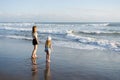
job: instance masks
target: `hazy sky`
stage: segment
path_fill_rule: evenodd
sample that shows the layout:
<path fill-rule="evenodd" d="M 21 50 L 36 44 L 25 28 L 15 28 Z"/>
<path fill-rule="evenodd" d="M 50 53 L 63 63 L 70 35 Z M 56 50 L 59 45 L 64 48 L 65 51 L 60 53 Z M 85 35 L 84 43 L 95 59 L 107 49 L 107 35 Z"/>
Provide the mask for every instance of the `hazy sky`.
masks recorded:
<path fill-rule="evenodd" d="M 0 21 L 34 21 L 53 21 L 74 21 L 81 22 L 87 21 L 85 22 L 96 21 L 120 21 L 120 0 L 0 0 Z"/>

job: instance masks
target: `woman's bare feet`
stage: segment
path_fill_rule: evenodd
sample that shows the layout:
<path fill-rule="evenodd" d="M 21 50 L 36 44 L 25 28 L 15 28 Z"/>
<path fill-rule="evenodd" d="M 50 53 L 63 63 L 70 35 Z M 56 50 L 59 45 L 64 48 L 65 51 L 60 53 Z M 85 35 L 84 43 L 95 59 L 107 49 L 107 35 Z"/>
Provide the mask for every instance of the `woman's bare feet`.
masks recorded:
<path fill-rule="evenodd" d="M 46 60 L 46 62 L 52 62 L 50 60 Z"/>

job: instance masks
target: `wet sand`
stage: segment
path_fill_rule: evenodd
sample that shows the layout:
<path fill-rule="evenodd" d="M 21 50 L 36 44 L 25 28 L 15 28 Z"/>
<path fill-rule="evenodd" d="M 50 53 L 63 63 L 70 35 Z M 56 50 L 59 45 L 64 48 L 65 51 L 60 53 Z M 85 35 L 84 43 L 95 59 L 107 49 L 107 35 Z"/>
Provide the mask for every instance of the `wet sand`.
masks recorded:
<path fill-rule="evenodd" d="M 38 52 L 37 51 L 38 58 L 34 60 L 30 58 L 33 48 L 31 41 L 23 40 L 17 40 L 13 39 L 3 38 L 4 39 L 0 39 L 0 80 L 120 80 L 120 53 L 111 51 L 109 50 L 96 50 L 98 49 L 92 50 L 82 50 L 67 48 L 58 47 L 53 45 L 54 50 L 52 54 L 51 55 L 51 63 L 46 63 L 45 60 L 44 44 L 42 43 L 39 45 Z"/>

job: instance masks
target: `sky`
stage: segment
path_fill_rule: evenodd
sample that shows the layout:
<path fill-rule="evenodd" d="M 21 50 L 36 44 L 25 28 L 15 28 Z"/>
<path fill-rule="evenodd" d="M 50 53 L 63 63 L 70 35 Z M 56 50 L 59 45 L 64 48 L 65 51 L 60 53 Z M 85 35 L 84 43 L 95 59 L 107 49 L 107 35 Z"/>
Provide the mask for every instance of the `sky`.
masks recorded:
<path fill-rule="evenodd" d="M 0 0 L 0 22 L 14 22 L 23 21 L 36 22 L 34 21 L 41 22 L 120 22 L 120 0 Z"/>

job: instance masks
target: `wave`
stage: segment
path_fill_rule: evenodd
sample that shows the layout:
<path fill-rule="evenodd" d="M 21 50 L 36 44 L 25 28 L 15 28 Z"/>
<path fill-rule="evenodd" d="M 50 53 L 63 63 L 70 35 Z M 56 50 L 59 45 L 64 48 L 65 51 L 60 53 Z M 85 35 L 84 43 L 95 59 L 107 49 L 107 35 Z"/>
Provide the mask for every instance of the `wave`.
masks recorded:
<path fill-rule="evenodd" d="M 0 37 L 9 38 L 14 39 L 27 40 L 32 40 L 32 38 L 23 36 L 11 35 L 5 35 L 7 36 L 3 35 L 0 35 Z"/>
<path fill-rule="evenodd" d="M 41 24 L 42 24 L 46 25 L 44 24 L 49 25 L 56 25 L 54 24 L 59 25 L 64 25 L 62 26 L 67 25 L 73 25 L 86 26 L 92 26 L 96 27 L 103 26 L 101 27 L 110 26 L 115 26 L 113 27 L 118 26 L 120 27 L 120 22 L 82 22 L 84 23 L 80 22 L 44 22 L 42 23 L 34 23 L 38 25 Z"/>
<path fill-rule="evenodd" d="M 27 26 L 40 25 L 48 25 L 46 26 L 52 25 L 56 25 L 54 24 L 59 25 L 73 25 L 86 26 L 97 26 L 95 27 L 102 26 L 120 26 L 120 22 L 2 22 L 1 24 L 0 22 L 0 26 L 18 26 L 22 27 L 22 26 L 26 27 Z"/>
<path fill-rule="evenodd" d="M 100 34 L 104 34 L 102 35 L 106 34 L 110 34 L 110 35 L 114 34 L 118 34 L 119 36 L 120 32 L 116 31 L 86 31 L 88 30 L 84 31 L 79 31 L 69 30 L 65 30 L 51 29 L 38 29 L 39 34 L 40 33 L 47 34 L 68 34 L 73 33 L 84 34 L 88 34 L 92 35 L 95 34 L 93 35 L 97 34 L 95 35 Z M 0 27 L 0 30 L 4 30 L 15 31 L 32 31 L 32 29 L 28 27 L 20 28 L 22 27 Z"/>
<path fill-rule="evenodd" d="M 23 36 L 13 35 L 0 35 L 0 37 L 4 38 L 17 39 L 23 40 L 27 40 L 31 41 L 33 39 L 30 37 Z"/>
<path fill-rule="evenodd" d="M 104 32 L 106 31 L 79 31 L 75 33 L 84 34 L 93 34 L 91 35 L 96 34 L 104 34 L 102 35 L 106 34 L 110 34 L 110 35 L 114 34 L 118 34 L 119 36 L 120 32 L 114 31 L 111 32 L 109 31 Z M 73 32 L 74 32 L 74 31 L 73 30 Z"/>
<path fill-rule="evenodd" d="M 57 23 L 52 24 L 50 23 L 46 24 L 39 23 L 41 24 L 37 24 L 38 28 L 38 33 L 42 40 L 43 40 L 47 39 L 45 37 L 50 34 L 53 38 L 54 41 L 58 41 L 61 43 L 56 43 L 61 46 L 64 46 L 64 44 L 66 44 L 65 46 L 70 47 L 69 46 L 74 48 L 74 47 L 79 49 L 79 47 L 82 48 L 80 44 L 85 45 L 84 47 L 89 48 L 89 45 L 94 47 L 92 48 L 101 47 L 99 48 L 111 49 L 116 51 L 120 51 L 120 43 L 118 42 L 112 41 L 107 40 L 103 39 L 98 39 L 94 38 L 99 36 L 97 35 L 101 35 L 107 37 L 109 34 L 110 36 L 110 40 L 116 36 L 116 35 L 120 35 L 120 31 L 119 30 L 120 28 L 114 27 L 108 27 L 111 26 L 119 26 L 120 24 L 106 23 L 79 23 L 63 24 L 65 23 L 59 24 L 55 24 Z M 31 36 L 32 26 L 32 25 L 36 23 L 0 23 L 0 37 L 4 37 L 16 39 L 28 40 L 32 40 Z M 89 37 L 92 36 L 91 35 L 95 37 L 93 38 Z M 90 36 L 88 37 L 81 37 L 83 36 Z M 71 45 L 71 46 L 69 45 L 70 43 Z M 1 36 L 2 34 L 3 36 Z M 68 40 L 69 38 L 69 42 Z M 118 39 L 116 40 L 118 41 Z"/>
<path fill-rule="evenodd" d="M 72 33 L 73 30 L 64 30 L 50 29 L 38 29 L 38 33 L 47 34 L 63 34 Z M 26 27 L 23 28 L 19 27 L 0 27 L 0 30 L 5 30 L 6 33 L 7 29 L 9 31 L 13 31 L 13 33 L 23 31 L 28 32 L 32 31 L 32 28 Z"/>
<path fill-rule="evenodd" d="M 0 23 L 0 26 L 22 26 L 20 27 L 25 26 L 23 27 L 27 26 L 30 26 L 35 24 L 36 23 L 28 22 L 2 22 L 4 23 Z"/>
<path fill-rule="evenodd" d="M 65 47 L 67 47 L 79 49 L 99 49 L 97 48 L 102 49 L 109 49 L 115 51 L 120 52 L 120 43 L 118 42 L 101 39 L 99 39 L 88 37 L 84 37 L 75 35 L 72 33 L 68 34 L 65 35 L 67 36 L 63 37 L 67 39 L 65 41 L 60 38 L 61 39 L 57 38 L 54 39 L 54 36 L 53 38 L 54 44 L 58 46 Z M 18 35 L 20 36 L 16 35 L 5 35 L 7 36 L 3 35 L 0 35 L 0 37 L 2 37 L 14 39 L 26 40 L 31 41 L 32 39 L 32 38 L 30 35 L 29 37 L 25 36 L 22 36 Z M 40 41 L 44 42 L 45 40 L 45 36 L 44 39 L 40 39 Z M 58 40 L 55 40 L 56 39 Z"/>
<path fill-rule="evenodd" d="M 110 24 L 107 22 L 36 22 L 36 24 L 47 24 L 47 25 L 51 24 L 55 25 L 53 24 L 62 25 L 64 24 L 65 25 L 72 25 L 76 24 L 74 25 L 78 24 L 76 25 L 89 26 L 106 26 Z"/>
<path fill-rule="evenodd" d="M 87 24 L 88 23 L 84 24 L 81 24 L 81 26 L 93 26 L 97 27 L 101 26 L 104 27 L 102 26 L 107 26 L 111 23 L 91 23 Z"/>
<path fill-rule="evenodd" d="M 21 28 L 17 27 L 19 28 L 15 27 L 0 27 L 0 30 L 8 30 L 21 31 L 31 31 L 31 28 Z"/>
<path fill-rule="evenodd" d="M 110 26 L 115 26 L 116 28 L 116 26 L 119 27 L 120 27 L 120 22 L 115 22 L 117 23 L 111 23 L 107 25 Z"/>
<path fill-rule="evenodd" d="M 89 37 L 85 37 L 77 36 L 73 34 L 69 34 L 68 33 L 67 38 L 70 39 L 74 40 L 83 44 L 86 44 L 93 45 L 105 48 L 110 49 L 117 51 L 120 51 L 120 43 L 118 42 L 111 41 L 102 39 L 98 39 Z"/>

